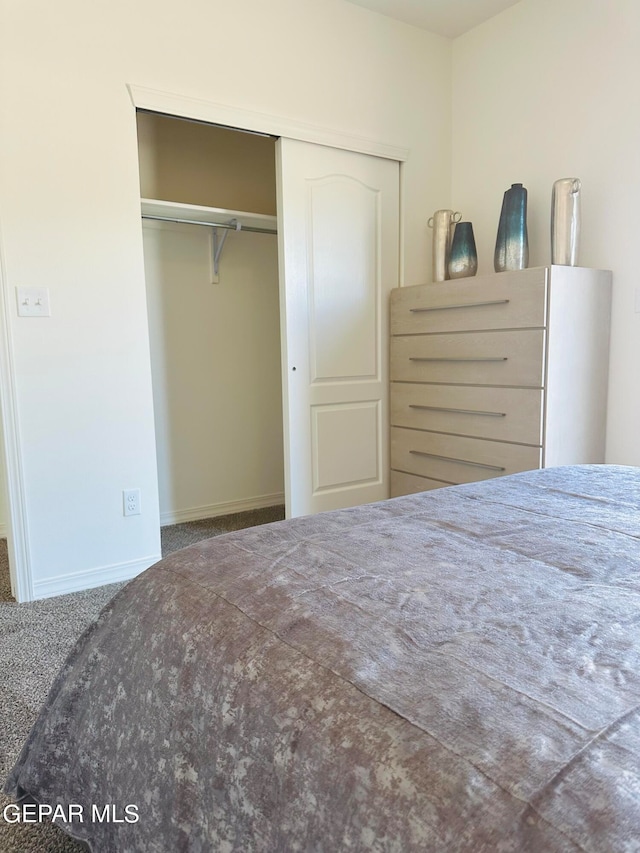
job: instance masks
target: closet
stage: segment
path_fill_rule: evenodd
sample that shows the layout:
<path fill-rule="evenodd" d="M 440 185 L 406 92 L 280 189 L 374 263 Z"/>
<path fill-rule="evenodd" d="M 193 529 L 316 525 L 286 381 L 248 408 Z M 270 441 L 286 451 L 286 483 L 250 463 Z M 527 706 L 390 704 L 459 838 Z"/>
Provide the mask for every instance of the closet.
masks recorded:
<path fill-rule="evenodd" d="M 283 136 L 277 138 L 153 113 L 138 113 L 138 124 L 144 245 L 162 524 L 283 502 L 290 517 L 385 499 L 389 491 L 388 436 L 388 294 L 399 282 L 399 163 L 385 147 L 382 156 Z"/>
<path fill-rule="evenodd" d="M 163 525 L 284 503 L 283 433 L 275 162 L 275 139 L 142 111 L 137 115 L 145 266 L 158 468 L 160 519 Z"/>

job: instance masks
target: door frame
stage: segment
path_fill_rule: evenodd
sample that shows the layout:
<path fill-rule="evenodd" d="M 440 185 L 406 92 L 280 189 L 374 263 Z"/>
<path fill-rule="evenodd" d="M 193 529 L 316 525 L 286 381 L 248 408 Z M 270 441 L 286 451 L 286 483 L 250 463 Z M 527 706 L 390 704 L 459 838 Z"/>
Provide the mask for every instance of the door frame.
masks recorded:
<path fill-rule="evenodd" d="M 234 129 L 290 138 L 348 150 L 403 162 L 408 159 L 410 152 L 408 148 L 377 141 L 273 115 L 251 111 L 187 96 L 157 90 L 133 84 L 126 84 L 134 110 L 144 110 L 228 127 Z"/>
<path fill-rule="evenodd" d="M 136 110 L 143 110 L 232 128 L 294 139 L 398 161 L 400 165 L 399 270 L 399 283 L 403 283 L 404 266 L 403 261 L 404 226 L 403 203 L 404 164 L 411 154 L 408 148 L 297 121 L 271 114 L 251 111 L 215 102 L 132 84 L 125 84 L 132 105 L 131 120 L 135 124 Z M 0 326 L 3 341 L 0 345 L 0 414 L 3 426 L 6 473 L 8 548 L 13 592 L 19 602 L 32 601 L 34 596 L 29 533 L 21 447 L 21 439 L 10 316 L 11 308 L 3 262 L 2 230 L 0 222 Z M 137 149 L 131 153 L 137 159 Z"/>
<path fill-rule="evenodd" d="M 0 330 L 0 416 L 2 420 L 3 446 L 0 451 L 4 453 L 5 471 L 5 483 L 0 486 L 5 489 L 7 517 L 6 521 L 8 554 L 12 592 L 18 602 L 31 601 L 34 597 L 28 529 L 28 521 L 21 446 L 21 434 L 16 387 L 16 377 L 12 329 L 9 318 L 14 308 L 6 285 L 5 256 L 1 221 L 0 223 Z"/>

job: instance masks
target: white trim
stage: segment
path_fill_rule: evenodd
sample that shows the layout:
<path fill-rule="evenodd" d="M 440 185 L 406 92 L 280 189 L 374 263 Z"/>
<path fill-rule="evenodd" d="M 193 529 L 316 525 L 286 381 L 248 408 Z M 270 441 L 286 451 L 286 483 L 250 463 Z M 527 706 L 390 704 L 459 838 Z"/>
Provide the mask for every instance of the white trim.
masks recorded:
<path fill-rule="evenodd" d="M 35 598 L 40 599 L 81 591 L 117 582 L 129 580 L 160 560 L 161 554 L 154 554 L 141 559 L 58 576 L 44 580 L 33 582 Z"/>
<path fill-rule="evenodd" d="M 242 500 L 218 503 L 206 506 L 202 506 L 162 513 L 160 515 L 160 525 L 164 526 L 216 517 L 274 506 L 284 505 L 285 501 L 284 493 L 275 493 Z"/>
<path fill-rule="evenodd" d="M 34 594 L 32 579 L 28 524 L 21 447 L 21 434 L 15 378 L 13 339 L 9 317 L 14 308 L 14 302 L 8 291 L 4 260 L 4 247 L 0 222 L 0 414 L 3 419 L 4 447 L 0 449 L 5 454 L 6 490 L 8 509 L 7 527 L 11 534 L 8 538 L 8 553 L 12 593 L 19 603 L 33 600 Z"/>
<path fill-rule="evenodd" d="M 398 202 L 399 206 L 398 241 L 398 286 L 402 288 L 405 284 L 405 208 L 406 182 L 406 168 L 404 162 L 399 162 L 399 195 Z"/>
<path fill-rule="evenodd" d="M 132 84 L 127 85 L 134 108 L 197 120 L 214 124 L 325 145 L 403 162 L 407 160 L 410 152 L 408 148 L 390 144 L 274 115 L 245 110 L 223 104 L 170 92 L 166 92 Z"/>

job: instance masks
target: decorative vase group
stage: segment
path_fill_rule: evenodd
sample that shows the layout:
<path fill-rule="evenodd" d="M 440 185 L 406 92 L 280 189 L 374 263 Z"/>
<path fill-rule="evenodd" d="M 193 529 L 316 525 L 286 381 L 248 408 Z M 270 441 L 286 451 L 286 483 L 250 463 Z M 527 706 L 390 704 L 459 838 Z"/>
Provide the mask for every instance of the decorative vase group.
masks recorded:
<path fill-rule="evenodd" d="M 478 263 L 472 223 L 460 221 L 461 214 L 447 208 L 435 212 L 427 223 L 433 230 L 432 281 L 436 282 L 473 276 L 477 273 Z M 494 253 L 494 267 L 496 272 L 526 269 L 529 263 L 529 251 L 527 225 L 527 190 L 522 183 L 515 183 L 504 193 Z M 580 201 L 581 181 L 576 178 L 562 178 L 553 183 L 551 211 L 551 264 L 576 266 L 578 262 L 580 227 Z"/>
<path fill-rule="evenodd" d="M 527 226 L 527 189 L 520 183 L 515 183 L 504 194 L 498 229 L 494 255 L 494 268 L 496 272 L 525 269 L 528 265 L 529 259 L 529 252 Z"/>

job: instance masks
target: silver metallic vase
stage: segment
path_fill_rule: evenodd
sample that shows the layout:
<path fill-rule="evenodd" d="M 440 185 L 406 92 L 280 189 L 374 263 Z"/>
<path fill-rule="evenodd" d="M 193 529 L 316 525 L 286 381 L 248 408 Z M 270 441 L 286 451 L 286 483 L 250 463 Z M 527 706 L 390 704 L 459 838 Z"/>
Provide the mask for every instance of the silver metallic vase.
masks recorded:
<path fill-rule="evenodd" d="M 428 227 L 433 229 L 432 260 L 432 282 L 444 282 L 448 277 L 448 267 L 451 245 L 453 227 L 461 218 L 461 213 L 446 209 L 435 211 L 433 216 L 428 220 Z"/>
<path fill-rule="evenodd" d="M 494 254 L 494 267 L 496 272 L 524 269 L 528 267 L 529 259 L 529 252 L 527 226 L 527 191 L 521 183 L 515 183 L 504 194 Z"/>
<path fill-rule="evenodd" d="M 551 227 L 551 264 L 576 266 L 578 262 L 578 257 L 580 230 L 580 199 L 581 181 L 576 178 L 566 178 L 555 181 L 552 192 Z"/>

